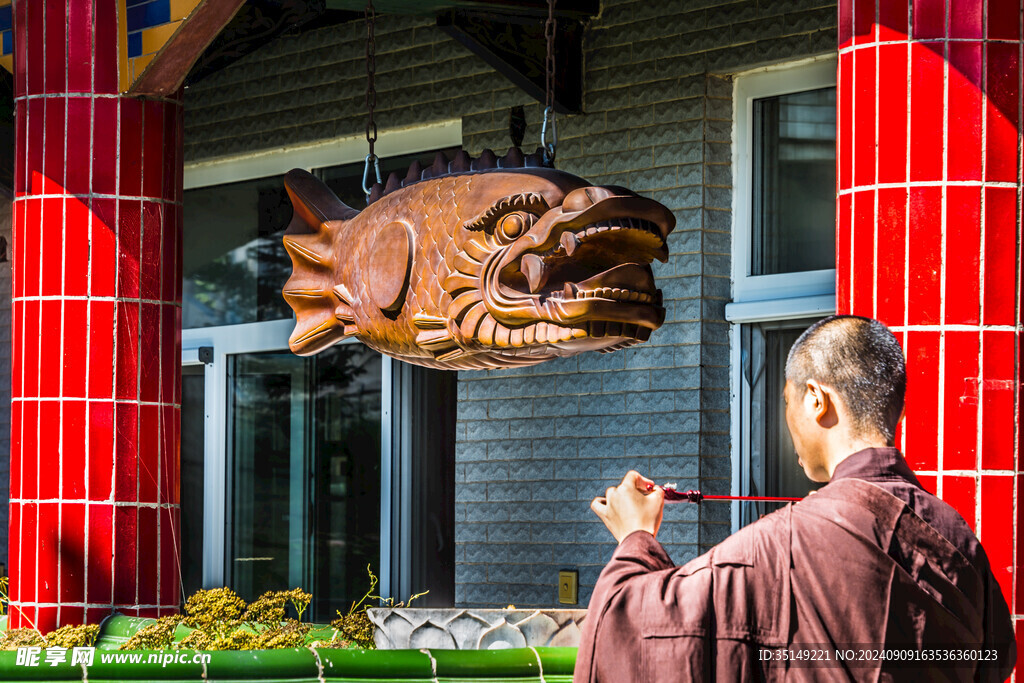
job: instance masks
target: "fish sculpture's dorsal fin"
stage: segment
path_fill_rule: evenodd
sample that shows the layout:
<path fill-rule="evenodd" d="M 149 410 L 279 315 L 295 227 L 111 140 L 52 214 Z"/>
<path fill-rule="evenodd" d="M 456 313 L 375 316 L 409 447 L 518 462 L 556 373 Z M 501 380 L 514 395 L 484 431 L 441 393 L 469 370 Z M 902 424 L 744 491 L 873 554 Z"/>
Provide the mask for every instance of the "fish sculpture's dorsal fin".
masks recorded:
<path fill-rule="evenodd" d="M 416 159 L 411 164 L 403 180 L 396 175 L 388 178 L 386 184 L 374 183 L 370 190 L 367 203 L 371 204 L 384 196 L 403 188 L 421 181 L 446 176 L 497 170 L 550 166 L 544 159 L 543 151 L 540 147 L 534 154 L 525 154 L 517 147 L 511 147 L 501 159 L 491 149 L 484 149 L 478 157 L 473 158 L 464 150 L 459 150 L 451 159 L 442 151 L 437 152 L 430 166 L 425 167 Z"/>
<path fill-rule="evenodd" d="M 296 313 L 296 325 L 288 343 L 293 352 L 300 355 L 314 354 L 355 333 L 357 329 L 353 322 L 354 315 L 351 306 L 351 295 L 331 283 L 336 266 L 330 224 L 353 219 L 359 212 L 342 203 L 328 187 L 310 173 L 300 169 L 294 169 L 285 175 L 285 185 L 292 202 L 294 215 L 283 239 L 284 245 L 292 260 L 292 274 L 284 286 L 283 296 Z"/>
<path fill-rule="evenodd" d="M 307 171 L 300 169 L 293 169 L 285 175 L 284 182 L 295 211 L 295 218 L 289 226 L 288 232 L 308 232 L 322 229 L 326 222 L 338 220 L 350 220 L 360 213 L 344 203 L 322 182 Z M 310 229 L 303 230 L 296 224 L 299 217 Z"/>

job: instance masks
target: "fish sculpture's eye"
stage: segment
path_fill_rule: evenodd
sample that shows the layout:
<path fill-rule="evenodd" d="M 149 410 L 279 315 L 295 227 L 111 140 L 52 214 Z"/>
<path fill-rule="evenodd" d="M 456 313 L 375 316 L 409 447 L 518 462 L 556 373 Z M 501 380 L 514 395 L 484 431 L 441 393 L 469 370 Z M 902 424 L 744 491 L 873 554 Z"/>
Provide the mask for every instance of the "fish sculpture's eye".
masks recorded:
<path fill-rule="evenodd" d="M 536 222 L 537 218 L 534 214 L 523 211 L 518 211 L 507 214 L 499 220 L 495 234 L 504 243 L 508 243 L 518 238 Z"/>

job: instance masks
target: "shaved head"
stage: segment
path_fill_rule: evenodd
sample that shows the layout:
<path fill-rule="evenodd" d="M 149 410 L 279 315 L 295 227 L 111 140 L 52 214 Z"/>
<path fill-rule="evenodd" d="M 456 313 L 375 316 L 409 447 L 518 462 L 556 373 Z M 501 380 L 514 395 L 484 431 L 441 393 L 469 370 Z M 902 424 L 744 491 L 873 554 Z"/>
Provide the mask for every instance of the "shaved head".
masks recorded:
<path fill-rule="evenodd" d="M 847 406 L 854 431 L 865 436 L 876 432 L 891 446 L 894 442 L 895 430 L 903 411 L 906 385 L 906 368 L 903 353 L 896 339 L 886 326 L 876 320 L 855 316 L 844 315 L 830 317 L 815 323 L 800 336 L 790 350 L 786 366 L 786 378 L 801 397 L 806 390 L 808 379 L 833 388 Z"/>

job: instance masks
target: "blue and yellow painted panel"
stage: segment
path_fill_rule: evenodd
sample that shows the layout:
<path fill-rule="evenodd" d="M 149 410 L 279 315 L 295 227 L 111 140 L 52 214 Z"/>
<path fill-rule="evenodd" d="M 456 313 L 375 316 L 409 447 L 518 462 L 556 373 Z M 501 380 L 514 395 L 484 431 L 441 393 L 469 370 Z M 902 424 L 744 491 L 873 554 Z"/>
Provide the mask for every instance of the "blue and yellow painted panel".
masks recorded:
<path fill-rule="evenodd" d="M 118 0 L 120 71 L 121 90 L 126 91 L 180 26 L 183 21 L 203 0 Z M 0 65 L 13 73 L 13 41 L 11 0 L 0 0 Z"/>
<path fill-rule="evenodd" d="M 0 66 L 13 73 L 13 34 L 12 7 L 11 0 L 0 0 Z"/>
<path fill-rule="evenodd" d="M 200 4 L 201 0 L 121 0 L 123 23 L 122 28 L 127 38 L 127 74 L 122 74 L 122 83 L 126 78 L 129 84 L 133 83 L 143 72 L 153 58 L 181 25 L 182 21 Z"/>

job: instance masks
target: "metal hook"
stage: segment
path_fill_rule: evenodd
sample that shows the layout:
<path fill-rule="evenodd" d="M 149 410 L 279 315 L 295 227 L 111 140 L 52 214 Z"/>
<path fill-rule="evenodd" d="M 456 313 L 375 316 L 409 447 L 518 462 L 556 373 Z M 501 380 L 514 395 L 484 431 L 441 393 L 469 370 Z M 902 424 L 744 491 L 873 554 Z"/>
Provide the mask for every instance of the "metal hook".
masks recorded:
<path fill-rule="evenodd" d="M 541 135 L 541 145 L 543 149 L 544 162 L 547 166 L 553 164 L 555 158 L 558 139 L 557 138 L 557 124 L 554 114 L 553 107 L 545 107 Z M 549 143 L 547 139 L 547 134 L 549 122 L 551 127 L 552 138 Z"/>
<path fill-rule="evenodd" d="M 371 161 L 376 175 L 376 183 L 383 184 L 379 165 L 379 159 L 376 155 L 371 153 L 366 155 L 364 162 L 364 170 L 362 184 L 364 193 L 368 198 L 371 193 L 372 187 L 370 175 Z"/>

